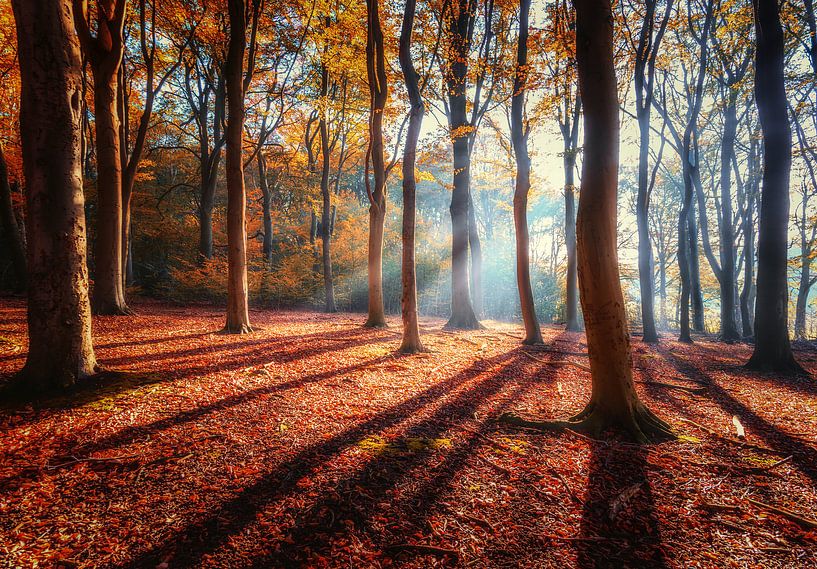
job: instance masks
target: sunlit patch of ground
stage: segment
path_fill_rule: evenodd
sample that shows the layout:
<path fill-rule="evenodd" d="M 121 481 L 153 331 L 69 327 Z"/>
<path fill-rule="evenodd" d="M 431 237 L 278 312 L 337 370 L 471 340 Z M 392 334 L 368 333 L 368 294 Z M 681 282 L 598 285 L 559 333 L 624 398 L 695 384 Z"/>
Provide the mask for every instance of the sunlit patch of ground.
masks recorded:
<path fill-rule="evenodd" d="M 487 330 L 453 334 L 442 330 L 443 321 L 423 319 L 424 343 L 432 352 L 399 357 L 399 320 L 385 330 L 364 329 L 362 315 L 253 311 L 250 318 L 261 330 L 249 336 L 221 336 L 222 311 L 200 307 L 180 308 L 137 303 L 137 316 L 95 318 L 94 331 L 98 359 L 108 368 L 134 372 L 66 398 L 0 411 L 0 566 L 132 567 L 433 566 L 451 564 L 479 567 L 702 567 L 725 566 L 802 567 L 817 565 L 817 535 L 799 523 L 749 503 L 749 498 L 813 518 L 817 507 L 817 384 L 811 379 L 784 379 L 743 372 L 739 367 L 751 349 L 702 340 L 689 347 L 666 338 L 657 349 L 634 342 L 634 363 L 641 397 L 682 434 L 678 441 L 643 447 L 594 441 L 570 432 L 546 434 L 500 427 L 492 420 L 507 410 L 531 417 L 564 417 L 581 409 L 590 389 L 583 336 L 546 326 L 544 348 L 522 348 L 520 327 L 490 322 Z M 0 374 L 9 375 L 25 361 L 24 306 L 0 300 Z M 814 373 L 816 353 L 802 348 L 797 357 Z M 750 447 L 737 445 L 734 416 L 745 429 Z M 658 383 L 686 386 L 691 392 Z"/>

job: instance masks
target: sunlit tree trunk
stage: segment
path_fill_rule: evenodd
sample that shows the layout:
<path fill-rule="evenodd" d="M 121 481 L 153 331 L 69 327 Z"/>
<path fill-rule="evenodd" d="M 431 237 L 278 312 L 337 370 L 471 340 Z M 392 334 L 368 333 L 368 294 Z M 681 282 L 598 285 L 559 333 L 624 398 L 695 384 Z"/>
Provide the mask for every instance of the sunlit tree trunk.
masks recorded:
<path fill-rule="evenodd" d="M 777 0 L 753 0 L 756 38 L 755 94 L 763 136 L 764 160 L 758 245 L 757 297 L 755 312 L 755 348 L 752 356 L 747 364 L 748 368 L 784 372 L 800 371 L 800 367 L 795 360 L 791 350 L 788 331 L 788 297 L 787 266 L 789 203 L 789 185 L 791 165 L 792 135 L 789 123 L 784 74 L 784 37 Z"/>
<path fill-rule="evenodd" d="M 402 251 L 401 282 L 401 312 L 403 327 L 403 333 L 400 351 L 404 353 L 413 353 L 424 351 L 420 336 L 417 297 L 415 251 L 416 189 L 415 167 L 416 161 L 416 150 L 425 110 L 424 105 L 411 55 L 411 40 L 417 0 L 406 0 L 399 45 L 399 59 L 405 82 L 411 107 L 407 134 L 402 163 L 403 185 Z"/>
<path fill-rule="evenodd" d="M 81 58 L 73 23 L 72 4 L 67 0 L 13 0 L 13 7 L 17 26 L 18 54 L 21 76 L 21 134 L 26 191 L 29 282 L 28 291 L 28 321 L 29 349 L 26 363 L 17 380 L 21 389 L 32 393 L 69 387 L 77 381 L 94 373 L 97 368 L 91 337 L 91 321 L 86 260 L 86 235 L 82 181 L 82 161 L 80 153 L 82 98 Z"/>
<path fill-rule="evenodd" d="M 3 146 L 0 140 L 0 223 L 5 239 L 5 245 L 10 254 L 15 278 L 18 289 L 23 291 L 26 287 L 27 273 L 25 253 L 25 246 L 21 231 L 15 215 L 12 199 L 11 187 L 9 182 L 8 169 Z"/>
<path fill-rule="evenodd" d="M 584 109 L 584 155 L 577 226 L 580 295 L 585 322 L 592 375 L 591 399 L 584 411 L 574 418 L 586 430 L 596 435 L 611 427 L 618 429 L 637 441 L 645 441 L 650 437 L 668 431 L 668 426 L 641 403 L 634 388 L 632 377 L 630 342 L 623 295 L 621 287 L 617 251 L 617 195 L 619 147 L 619 135 L 617 86 L 613 57 L 613 18 L 609 0 L 576 0 L 577 28 L 577 56 L 580 87 Z"/>
<path fill-rule="evenodd" d="M 721 217 L 719 242 L 720 264 L 721 327 L 720 331 L 721 339 L 726 342 L 739 341 L 741 337 L 735 317 L 736 311 L 735 245 L 731 185 L 731 175 L 738 121 L 736 109 L 737 97 L 737 90 L 729 84 L 728 88 L 727 103 L 724 113 L 724 129 L 721 146 L 721 166 L 720 197 Z"/>
<path fill-rule="evenodd" d="M 472 306 L 475 314 L 478 318 L 482 316 L 484 303 L 484 296 L 482 284 L 482 265 L 483 259 L 474 202 L 472 193 L 469 186 L 468 205 L 468 243 L 470 255 L 470 276 L 471 296 Z"/>
<path fill-rule="evenodd" d="M 516 163 L 516 182 L 513 203 L 513 208 L 516 244 L 516 272 L 521 311 L 525 330 L 524 344 L 542 343 L 542 335 L 535 308 L 530 277 L 529 233 L 527 217 L 527 204 L 530 187 L 530 160 L 527 143 L 529 131 L 525 123 L 525 106 L 527 74 L 527 49 L 529 21 L 530 0 L 520 0 L 519 17 L 519 32 L 517 48 L 517 62 L 514 79 L 511 113 L 511 133 Z"/>
<path fill-rule="evenodd" d="M 252 332 L 248 311 L 248 290 L 246 248 L 246 192 L 243 167 L 243 134 L 245 113 L 244 104 L 245 89 L 244 70 L 244 59 L 246 48 L 247 5 L 245 0 L 228 0 L 230 30 L 225 72 L 228 111 L 226 133 L 226 170 L 228 201 L 227 208 L 228 270 L 227 303 L 227 316 L 224 331 L 228 333 L 241 334 Z"/>
<path fill-rule="evenodd" d="M 87 0 L 74 0 L 74 23 L 85 54 L 90 62 L 94 80 L 94 106 L 97 166 L 97 229 L 94 250 L 95 273 L 92 303 L 95 312 L 101 314 L 130 314 L 125 301 L 123 265 L 123 239 L 122 174 L 118 82 L 118 74 L 124 49 L 123 34 L 126 6 L 126 0 L 97 0 L 95 37 L 89 28 Z"/>
<path fill-rule="evenodd" d="M 469 288 L 468 254 L 469 250 L 469 205 L 470 183 L 470 157 L 469 138 L 473 127 L 468 119 L 468 108 L 466 90 L 468 63 L 476 3 L 468 0 L 457 0 L 457 9 L 449 19 L 449 33 L 452 39 L 447 76 L 448 96 L 450 115 L 450 127 L 453 151 L 453 187 L 450 211 L 452 222 L 452 288 L 451 315 L 446 327 L 456 329 L 476 329 L 480 326 L 473 308 Z"/>
<path fill-rule="evenodd" d="M 564 163 L 565 191 L 565 235 L 567 255 L 566 280 L 566 331 L 579 331 L 581 327 L 578 312 L 578 275 L 576 249 L 576 223 L 575 190 L 576 148 L 574 144 L 571 149 L 565 148 Z"/>
<path fill-rule="evenodd" d="M 322 159 L 321 164 L 321 178 L 320 183 L 322 198 L 321 233 L 322 243 L 322 260 L 325 294 L 325 312 L 333 312 L 337 310 L 334 298 L 334 292 L 331 255 L 331 243 L 332 233 L 331 229 L 332 217 L 331 191 L 329 182 L 330 172 L 330 145 L 325 103 L 320 111 L 319 126 L 319 134 Z M 321 66 L 321 97 L 324 102 L 328 95 L 328 86 L 329 80 L 328 69 L 324 61 Z M 326 21 L 327 28 L 330 22 L 327 16 Z"/>
<path fill-rule="evenodd" d="M 370 327 L 386 327 L 383 297 L 383 283 L 382 270 L 383 242 L 386 208 L 386 180 L 382 121 L 388 94 L 388 86 L 385 65 L 383 34 L 380 21 L 378 0 L 367 0 L 368 33 L 366 49 L 367 71 L 370 93 L 369 146 L 367 161 L 366 183 L 369 200 L 368 271 L 368 318 L 363 326 Z M 370 157 L 374 176 L 374 188 L 371 190 L 368 172 L 368 161 Z"/>

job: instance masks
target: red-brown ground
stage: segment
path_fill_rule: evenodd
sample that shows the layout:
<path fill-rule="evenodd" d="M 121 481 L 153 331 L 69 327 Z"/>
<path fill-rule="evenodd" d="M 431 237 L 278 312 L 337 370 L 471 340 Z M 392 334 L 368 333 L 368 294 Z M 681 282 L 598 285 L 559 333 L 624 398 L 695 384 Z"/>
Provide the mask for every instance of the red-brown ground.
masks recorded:
<path fill-rule="evenodd" d="M 545 434 L 499 426 L 493 419 L 508 410 L 533 418 L 564 417 L 580 410 L 589 393 L 589 373 L 564 361 L 587 364 L 582 336 L 546 326 L 547 350 L 519 346 L 519 327 L 492 323 L 483 331 L 453 334 L 441 331 L 442 321 L 423 320 L 427 354 L 398 356 L 399 321 L 386 330 L 363 329 L 361 315 L 258 311 L 250 316 L 261 330 L 247 337 L 215 334 L 224 322 L 221 310 L 141 304 L 137 316 L 95 318 L 94 331 L 98 359 L 106 368 L 137 372 L 60 400 L 0 411 L 0 565 L 7 567 L 384 567 L 388 566 L 537 567 L 817 567 L 817 532 L 749 503 L 749 499 L 783 507 L 813 519 L 817 510 L 817 383 L 810 379 L 786 379 L 747 373 L 738 367 L 750 350 L 703 339 L 688 347 L 666 337 L 658 349 L 634 342 L 636 379 L 705 388 L 700 395 L 653 384 L 638 384 L 642 398 L 681 434 L 680 440 L 642 447 L 592 440 L 570 432 Z M 20 302 L 0 301 L 0 376 L 21 368 L 25 351 L 25 310 Z M 746 441 L 771 452 L 735 444 L 734 415 L 746 427 Z M 814 374 L 816 353 L 802 347 L 797 357 Z M 715 435 L 681 418 L 712 429 Z"/>

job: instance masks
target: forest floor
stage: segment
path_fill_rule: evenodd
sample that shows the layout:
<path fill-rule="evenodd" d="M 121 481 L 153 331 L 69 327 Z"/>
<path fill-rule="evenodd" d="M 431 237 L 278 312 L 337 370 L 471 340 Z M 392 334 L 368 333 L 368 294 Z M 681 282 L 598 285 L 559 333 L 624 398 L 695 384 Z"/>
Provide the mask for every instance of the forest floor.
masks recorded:
<path fill-rule="evenodd" d="M 99 363 L 125 374 L 108 374 L 71 396 L 0 410 L 0 566 L 5 567 L 414 567 L 817 567 L 817 530 L 808 526 L 817 509 L 817 383 L 811 378 L 780 378 L 741 370 L 751 348 L 702 338 L 690 347 L 665 336 L 657 348 L 634 341 L 634 367 L 640 396 L 681 435 L 677 440 L 646 446 L 595 440 L 571 432 L 541 433 L 503 426 L 494 420 L 506 411 L 532 418 L 559 418 L 580 411 L 590 392 L 583 335 L 545 326 L 545 347 L 522 347 L 520 327 L 487 321 L 487 330 L 454 334 L 443 331 L 441 320 L 422 319 L 424 338 L 429 354 L 398 356 L 399 319 L 383 330 L 363 329 L 361 315 L 253 311 L 250 318 L 260 330 L 249 336 L 221 336 L 222 310 L 137 303 L 135 317 L 95 317 L 94 336 Z M 26 350 L 24 304 L 0 299 L 0 377 L 21 368 Z M 817 349 L 799 345 L 796 356 L 813 375 L 817 373 Z M 782 508 L 804 518 L 799 521 L 758 504 Z M 745 440 L 738 439 L 733 416 L 745 429 Z"/>

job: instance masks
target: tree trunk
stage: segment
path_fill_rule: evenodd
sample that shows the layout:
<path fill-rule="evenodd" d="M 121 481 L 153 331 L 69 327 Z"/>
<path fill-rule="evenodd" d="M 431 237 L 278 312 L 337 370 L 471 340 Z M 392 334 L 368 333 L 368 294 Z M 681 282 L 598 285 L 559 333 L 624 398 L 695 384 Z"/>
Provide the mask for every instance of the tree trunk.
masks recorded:
<path fill-rule="evenodd" d="M 334 297 L 334 293 L 331 254 L 332 223 L 331 214 L 332 207 L 329 181 L 330 173 L 330 148 L 329 135 L 325 108 L 320 110 L 319 128 L 321 151 L 322 157 L 320 186 L 322 195 L 321 235 L 322 239 L 322 258 L 325 293 L 325 312 L 337 312 Z M 324 101 L 328 94 L 328 67 L 322 63 L 321 68 L 321 96 Z"/>
<path fill-rule="evenodd" d="M 418 317 L 415 252 L 416 184 L 415 171 L 416 151 L 425 109 L 418 83 L 418 78 L 411 56 L 411 40 L 417 0 L 406 0 L 399 45 L 399 61 L 404 77 L 411 107 L 402 164 L 403 186 L 402 251 L 401 282 L 401 311 L 403 331 L 400 353 L 414 353 L 425 350 L 420 337 Z"/>
<path fill-rule="evenodd" d="M 268 183 L 267 174 L 266 158 L 263 152 L 258 152 L 257 158 L 259 177 L 259 183 L 262 194 L 263 226 L 263 238 L 262 251 L 263 257 L 269 268 L 272 262 L 272 239 L 273 233 L 271 208 L 272 206 L 271 194 Z"/>
<path fill-rule="evenodd" d="M 516 181 L 513 202 L 513 209 L 516 244 L 516 271 L 521 310 L 525 331 L 523 343 L 528 345 L 542 343 L 541 329 L 537 318 L 530 279 L 529 234 L 527 215 L 527 203 L 530 186 L 530 160 L 527 143 L 529 132 L 524 122 L 527 75 L 527 49 L 529 21 L 530 0 L 520 0 L 519 19 L 519 32 L 517 48 L 517 62 L 514 79 L 511 113 L 511 132 L 516 164 Z"/>
<path fill-rule="evenodd" d="M 248 292 L 246 250 L 246 192 L 244 180 L 243 164 L 244 94 L 244 57 L 246 46 L 246 0 L 228 0 L 230 30 L 225 72 L 228 108 L 226 134 L 226 174 L 228 199 L 227 208 L 228 272 L 226 333 L 243 334 L 251 332 L 248 310 Z"/>
<path fill-rule="evenodd" d="M 483 311 L 484 299 L 482 283 L 482 260 L 481 241 L 479 235 L 473 198 L 469 187 L 468 206 L 468 240 L 470 255 L 470 277 L 472 306 L 475 314 L 478 318 L 482 316 Z"/>
<path fill-rule="evenodd" d="M 107 66 L 93 65 L 94 81 L 95 126 L 97 149 L 97 230 L 94 252 L 95 267 L 93 297 L 94 312 L 98 314 L 121 315 L 130 313 L 125 301 L 124 288 L 122 230 L 123 232 L 122 178 L 119 118 L 117 110 L 117 73 L 109 73 Z"/>
<path fill-rule="evenodd" d="M 741 337 L 735 317 L 736 300 L 735 293 L 736 284 L 735 271 L 736 262 L 735 257 L 735 237 L 732 222 L 733 214 L 731 188 L 731 175 L 738 121 L 736 112 L 737 90 L 730 85 L 726 107 L 724 111 L 724 129 L 721 146 L 721 165 L 720 198 L 721 214 L 719 251 L 720 255 L 720 265 L 721 327 L 720 334 L 722 340 L 729 343 L 739 341 Z"/>
<path fill-rule="evenodd" d="M 386 181 L 382 122 L 388 95 L 388 86 L 385 65 L 383 34 L 380 21 L 378 0 L 366 0 L 368 25 L 366 52 L 368 81 L 370 90 L 369 150 L 374 176 L 374 189 L 367 192 L 369 196 L 368 275 L 368 318 L 363 326 L 370 327 L 386 327 L 383 298 L 383 283 L 382 270 L 383 242 L 386 208 Z M 367 157 L 366 172 L 366 186 L 370 186 Z"/>
<path fill-rule="evenodd" d="M 452 41 L 449 67 L 447 71 L 448 95 L 450 114 L 450 128 L 453 150 L 453 188 L 450 209 L 452 224 L 452 288 L 451 315 L 446 327 L 452 329 L 480 329 L 480 325 L 472 305 L 469 289 L 468 261 L 469 243 L 470 152 L 469 138 L 472 127 L 468 119 L 466 88 L 470 45 L 473 32 L 473 12 L 476 4 L 465 0 L 458 0 L 456 15 L 450 18 L 449 31 Z"/>
<path fill-rule="evenodd" d="M 789 204 L 789 186 L 791 163 L 792 137 L 789 121 L 784 79 L 784 38 L 777 0 L 753 0 L 756 38 L 755 94 L 763 136 L 764 160 L 758 244 L 757 297 L 755 317 L 755 349 L 746 367 L 753 369 L 787 372 L 802 371 L 792 355 L 788 332 L 788 298 L 787 265 Z"/>
<path fill-rule="evenodd" d="M 10 253 L 13 269 L 18 290 L 24 290 L 26 287 L 27 275 L 25 246 L 21 231 L 15 215 L 12 199 L 11 188 L 9 181 L 7 164 L 2 143 L 0 141 L 0 223 L 5 239 L 7 249 Z"/>
<path fill-rule="evenodd" d="M 692 314 L 692 328 L 697 332 L 703 332 L 705 329 L 703 299 L 700 275 L 700 261 L 698 239 L 698 229 L 695 217 L 695 205 L 693 201 L 688 218 L 689 261 L 690 269 L 690 298 Z"/>
<path fill-rule="evenodd" d="M 575 198 L 575 188 L 576 148 L 571 149 L 565 149 L 564 161 L 565 193 L 565 234 L 567 254 L 566 283 L 566 331 L 577 331 L 581 330 L 578 313 L 578 279 L 576 249 L 576 221 Z"/>
<path fill-rule="evenodd" d="M 204 126 L 200 131 L 200 164 L 201 194 L 199 210 L 199 222 L 200 226 L 199 245 L 200 260 L 213 259 L 213 213 L 215 205 L 219 166 L 221 159 L 221 147 L 222 119 L 225 113 L 226 94 L 223 79 L 219 76 L 215 90 L 213 114 L 213 149 L 209 148 L 209 132 L 207 128 L 207 108 L 203 105 L 199 112 L 203 114 L 201 120 Z"/>
<path fill-rule="evenodd" d="M 641 403 L 634 388 L 631 367 L 631 349 L 617 255 L 617 197 L 619 146 L 618 100 L 613 55 L 613 17 L 609 0 L 576 0 L 577 28 L 577 55 L 580 87 L 584 109 L 584 156 L 577 226 L 577 243 L 579 263 L 579 281 L 592 374 L 592 390 L 590 402 L 582 413 L 575 418 L 585 430 L 597 435 L 609 428 L 619 429 L 635 440 L 642 442 L 653 436 L 668 432 L 669 427 Z"/>
<path fill-rule="evenodd" d="M 808 296 L 812 285 L 810 271 L 810 264 L 811 260 L 807 254 L 801 254 L 801 266 L 796 303 L 795 322 L 795 329 L 794 334 L 796 339 L 803 340 L 807 339 L 806 328 L 806 311 L 808 300 Z"/>
<path fill-rule="evenodd" d="M 91 320 L 86 259 L 86 235 L 82 178 L 82 159 L 80 153 L 82 98 L 81 57 L 72 20 L 72 5 L 66 0 L 14 0 L 13 5 L 17 29 L 18 53 L 21 76 L 21 134 L 26 192 L 29 283 L 28 290 L 28 322 L 29 348 L 26 363 L 16 380 L 21 389 L 36 394 L 44 390 L 66 388 L 97 370 L 91 335 Z"/>
<path fill-rule="evenodd" d="M 692 288 L 691 277 L 690 246 L 690 240 L 688 236 L 689 228 L 689 218 L 691 214 L 693 195 L 693 188 L 690 176 L 688 160 L 683 160 L 683 174 L 684 182 L 683 187 L 682 206 L 679 213 L 678 224 L 677 258 L 679 269 L 679 276 L 681 285 L 679 307 L 680 312 L 679 319 L 679 342 L 691 342 L 690 325 L 690 300 Z"/>

